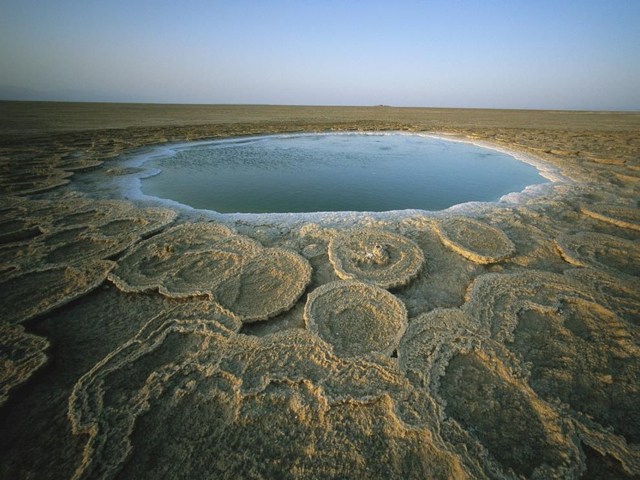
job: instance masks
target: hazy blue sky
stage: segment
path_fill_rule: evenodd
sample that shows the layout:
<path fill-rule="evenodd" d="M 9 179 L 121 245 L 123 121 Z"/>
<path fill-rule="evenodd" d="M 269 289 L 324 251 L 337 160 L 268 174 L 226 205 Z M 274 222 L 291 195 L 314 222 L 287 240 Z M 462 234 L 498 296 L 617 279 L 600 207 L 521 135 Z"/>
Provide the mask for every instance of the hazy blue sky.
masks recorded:
<path fill-rule="evenodd" d="M 640 0 L 593 0 L 361 1 L 297 1 L 29 0 L 0 0 L 0 98 L 191 103 L 242 103 L 416 106 L 640 110 Z"/>

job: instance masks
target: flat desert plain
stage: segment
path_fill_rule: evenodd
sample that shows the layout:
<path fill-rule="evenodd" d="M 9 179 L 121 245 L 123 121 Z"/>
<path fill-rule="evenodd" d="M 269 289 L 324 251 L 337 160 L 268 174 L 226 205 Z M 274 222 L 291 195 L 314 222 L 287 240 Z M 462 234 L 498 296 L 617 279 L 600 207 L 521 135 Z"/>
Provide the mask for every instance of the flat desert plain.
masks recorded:
<path fill-rule="evenodd" d="M 209 106 L 1 102 L 0 115 L 0 479 L 277 478 L 639 478 L 640 469 L 640 113 L 339 107 Z M 355 214 L 318 216 L 313 222 L 300 217 L 211 217 L 197 212 L 118 198 L 101 186 L 136 174 L 136 168 L 123 168 L 118 159 L 156 144 L 271 133 L 335 131 L 391 131 L 432 133 L 514 151 L 554 173 L 553 183 L 501 199 L 438 212 L 413 211 L 395 215 Z"/>

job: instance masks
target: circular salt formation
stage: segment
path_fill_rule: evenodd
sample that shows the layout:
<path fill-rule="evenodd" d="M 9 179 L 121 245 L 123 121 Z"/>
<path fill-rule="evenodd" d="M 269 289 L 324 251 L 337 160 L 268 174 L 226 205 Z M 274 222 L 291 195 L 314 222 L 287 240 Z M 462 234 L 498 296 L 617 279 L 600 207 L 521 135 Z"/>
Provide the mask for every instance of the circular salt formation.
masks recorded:
<path fill-rule="evenodd" d="M 431 379 L 430 367 L 437 358 L 434 354 L 440 345 L 450 342 L 453 344 L 473 332 L 473 325 L 465 313 L 458 308 L 444 309 L 438 308 L 412 319 L 411 323 L 402 338 L 398 351 L 398 358 L 401 369 L 407 374 L 407 378 L 411 381 L 417 380 L 419 385 L 428 385 Z"/>
<path fill-rule="evenodd" d="M 566 261 L 578 266 L 590 266 L 600 269 L 636 276 L 640 276 L 640 243 L 605 234 L 588 232 L 581 232 L 570 235 L 560 235 L 555 242 L 563 257 Z"/>
<path fill-rule="evenodd" d="M 269 248 L 263 249 L 260 254 L 250 259 L 243 268 L 233 272 L 227 279 L 216 286 L 212 293 L 213 298 L 224 307 L 230 310 L 246 323 L 267 319 L 292 308 L 303 294 L 311 280 L 311 267 L 305 259 L 296 253 L 282 249 Z"/>
<path fill-rule="evenodd" d="M 223 226 L 211 223 L 184 224 L 171 228 L 164 232 L 138 244 L 130 253 L 119 261 L 117 266 L 108 278 L 120 289 L 127 292 L 138 292 L 163 287 L 164 279 L 172 276 L 184 267 L 191 264 L 194 258 L 188 254 L 206 251 L 217 250 L 222 241 L 232 236 L 234 232 Z M 169 283 L 180 283 L 175 279 L 169 279 Z"/>
<path fill-rule="evenodd" d="M 330 240 L 328 251 L 330 260 L 338 276 L 345 280 L 358 280 L 372 284 L 382 288 L 392 288 L 405 285 L 417 275 L 424 261 L 424 256 L 420 248 L 412 241 L 402 236 L 378 230 L 368 229 L 342 231 Z"/>
<path fill-rule="evenodd" d="M 465 296 L 466 302 L 461 308 L 471 321 L 470 329 L 480 336 L 490 338 L 502 343 L 510 341 L 518 323 L 517 316 L 523 305 L 532 304 L 553 308 L 558 302 L 560 298 L 567 296 L 579 296 L 583 298 L 590 298 L 590 293 L 585 290 L 583 285 L 565 275 L 535 270 L 526 270 L 505 274 L 491 273 L 478 276 L 469 286 Z"/>
<path fill-rule="evenodd" d="M 620 206 L 600 205 L 581 206 L 581 212 L 586 215 L 595 219 L 609 223 L 621 227 L 640 231 L 640 211 L 636 208 L 632 208 Z"/>
<path fill-rule="evenodd" d="M 244 322 L 264 320 L 292 308 L 303 293 L 311 279 L 311 267 L 303 257 L 291 251 L 264 247 L 254 240 L 234 233 L 225 227 L 210 223 L 180 225 L 139 244 L 131 253 L 121 260 L 109 278 L 120 290 L 134 292 L 157 289 L 163 295 L 175 298 L 206 296 L 233 313 Z"/>
<path fill-rule="evenodd" d="M 325 284 L 309 294 L 304 313 L 304 317 L 308 328 L 333 346 L 336 353 L 347 357 L 366 354 L 374 352 L 390 355 L 397 347 L 407 325 L 407 312 L 405 306 L 394 296 L 385 290 L 365 283 L 354 281 L 339 281 Z"/>
<path fill-rule="evenodd" d="M 158 285 L 159 290 L 162 294 L 176 298 L 200 295 L 210 295 L 212 289 L 218 284 L 234 273 L 245 263 L 242 256 L 233 252 L 217 250 L 193 253 L 184 255 L 180 263 L 171 275 Z"/>
<path fill-rule="evenodd" d="M 475 263 L 486 264 L 499 262 L 515 254 L 515 246 L 502 230 L 479 221 L 464 217 L 453 217 L 437 222 L 435 229 L 443 244 L 452 250 Z"/>

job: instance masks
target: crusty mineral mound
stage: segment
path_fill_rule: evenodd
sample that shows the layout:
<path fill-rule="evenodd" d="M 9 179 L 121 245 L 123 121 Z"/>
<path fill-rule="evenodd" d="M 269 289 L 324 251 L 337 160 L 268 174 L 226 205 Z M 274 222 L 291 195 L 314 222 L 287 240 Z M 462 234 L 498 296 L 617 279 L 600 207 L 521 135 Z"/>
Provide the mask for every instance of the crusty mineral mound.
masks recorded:
<path fill-rule="evenodd" d="M 16 219 L 0 220 L 0 244 L 18 242 L 28 240 L 42 233 L 41 229 L 36 222 L 26 220 L 21 218 Z"/>
<path fill-rule="evenodd" d="M 80 266 L 94 260 L 107 259 L 114 257 L 133 245 L 142 238 L 158 231 L 174 221 L 176 213 L 168 209 L 156 208 L 135 209 L 129 202 L 113 201 L 91 201 L 75 198 L 63 201 L 58 211 L 54 202 L 42 200 L 21 200 L 13 203 L 10 219 L 0 222 L 3 231 L 0 235 L 0 272 L 18 273 L 44 269 L 59 265 L 71 265 Z"/>
<path fill-rule="evenodd" d="M 103 282 L 114 263 L 109 261 L 95 261 L 87 263 L 80 267 L 68 266 L 55 267 L 12 276 L 0 283 L 0 304 L 12 307 L 3 311 L 3 322 L 16 323 L 25 321 L 42 314 L 67 303 L 94 289 Z"/>
<path fill-rule="evenodd" d="M 448 341 L 458 340 L 463 336 L 473 331 L 472 324 L 464 312 L 457 308 L 444 309 L 438 308 L 412 319 L 401 341 L 398 351 L 398 358 L 401 367 L 409 379 L 419 386 L 428 388 L 430 381 L 430 370 L 424 367 L 432 364 L 435 360 L 437 351 L 436 347 Z"/>
<path fill-rule="evenodd" d="M 466 302 L 461 308 L 472 321 L 474 330 L 480 332 L 483 336 L 490 337 L 500 342 L 508 341 L 517 324 L 517 312 L 525 305 L 533 302 L 537 304 L 551 307 L 556 304 L 561 297 L 571 295 L 589 298 L 590 294 L 575 280 L 567 276 L 543 271 L 529 270 L 510 274 L 485 274 L 475 279 L 468 289 L 466 296 Z"/>
<path fill-rule="evenodd" d="M 601 233 L 585 232 L 581 232 L 571 235 L 562 235 L 556 239 L 556 244 L 566 262 L 583 267 L 588 266 L 614 273 L 621 273 L 633 276 L 640 277 L 640 243 Z"/>
<path fill-rule="evenodd" d="M 292 308 L 303 293 L 311 279 L 311 267 L 305 259 L 293 252 L 281 249 L 265 248 L 252 239 L 234 233 L 226 227 L 211 223 L 179 225 L 141 243 L 123 259 L 108 278 L 123 291 L 135 292 L 158 289 L 165 296 L 176 298 L 207 296 L 232 312 L 245 322 L 264 320 Z"/>
<path fill-rule="evenodd" d="M 107 237 L 89 232 L 84 232 L 64 243 L 56 245 L 50 245 L 43 250 L 39 260 L 43 265 L 79 265 L 95 259 L 108 259 L 122 252 L 127 248 L 131 246 L 138 240 L 138 236 L 134 233 L 125 233 L 117 236 Z M 47 237 L 42 237 L 43 242 L 47 241 Z"/>
<path fill-rule="evenodd" d="M 60 230 L 25 241 L 8 244 L 0 247 L 0 271 L 6 271 L 26 273 L 30 271 L 42 270 L 56 266 L 82 266 L 96 260 L 108 259 L 120 253 L 135 243 L 139 239 L 136 234 L 126 232 L 120 236 L 106 237 L 86 227 L 73 227 Z"/>
<path fill-rule="evenodd" d="M 519 478 L 575 478 L 579 470 L 577 466 L 579 454 L 574 432 L 569 431 L 556 411 L 538 398 L 532 390 L 519 378 L 513 375 L 507 365 L 486 346 L 482 345 L 472 350 L 463 349 L 446 355 L 448 362 L 435 390 L 445 405 L 445 414 L 456 423 L 449 427 L 459 434 L 457 449 L 465 445 L 467 450 L 475 450 L 478 442 L 488 451 L 490 458 L 502 467 L 502 472 L 492 465 L 493 478 L 505 478 L 504 473 L 512 469 Z"/>
<path fill-rule="evenodd" d="M 621 206 L 607 205 L 584 205 L 581 207 L 581 211 L 584 215 L 624 228 L 631 229 L 640 231 L 640 209 Z"/>
<path fill-rule="evenodd" d="M 376 352 L 386 355 L 391 355 L 398 345 L 407 325 L 407 312 L 404 304 L 394 296 L 385 290 L 365 283 L 354 281 L 340 281 L 326 284 L 318 288 L 309 294 L 305 308 L 304 316 L 308 328 L 334 347 L 335 352 L 339 355 L 349 357 Z"/>
<path fill-rule="evenodd" d="M 40 172 L 36 171 L 35 172 L 26 170 L 16 171 L 8 175 L 3 175 L 0 178 L 0 192 L 4 195 L 23 195 L 41 192 L 55 188 L 69 183 L 72 173 L 60 169 L 43 167 L 46 169 Z"/>
<path fill-rule="evenodd" d="M 219 277 L 226 271 L 224 264 L 229 265 L 228 255 L 238 256 L 241 252 L 258 248 L 257 244 L 249 239 L 229 242 L 234 233 L 225 226 L 212 223 L 201 223 L 199 224 L 183 224 L 172 228 L 137 245 L 128 255 L 121 259 L 109 278 L 114 283 L 123 291 L 132 292 L 146 291 L 162 287 L 171 288 L 166 293 L 173 292 L 177 297 L 184 291 L 193 295 L 200 293 L 195 281 L 187 278 L 182 282 L 180 278 L 170 278 L 180 271 L 200 279 L 198 269 L 205 273 L 204 278 L 210 277 L 209 282 L 221 281 Z M 197 258 L 193 256 L 203 252 L 213 252 Z M 207 275 L 213 268 L 216 276 Z M 181 283 L 186 283 L 186 287 L 182 288 Z M 164 286 L 165 278 L 168 285 Z M 200 264 L 194 263 L 200 260 Z"/>
<path fill-rule="evenodd" d="M 24 382 L 48 360 L 44 351 L 49 347 L 49 342 L 44 338 L 26 333 L 22 326 L 0 323 L 0 407 L 8 398 L 11 389 Z"/>
<path fill-rule="evenodd" d="M 177 311 L 168 316 L 151 320 L 133 339 L 107 356 L 77 382 L 69 399 L 68 415 L 74 434 L 82 434 L 87 442 L 74 479 L 94 479 L 155 477 L 214 478 L 278 478 L 285 472 L 292 478 L 364 478 L 373 471 L 375 478 L 469 478 L 459 457 L 444 451 L 444 443 L 437 432 L 431 398 L 413 388 L 393 365 L 360 359 L 343 359 L 332 354 L 330 346 L 308 331 L 293 329 L 260 338 L 230 333 L 192 315 L 187 320 Z"/>
<path fill-rule="evenodd" d="M 579 456 L 577 445 L 564 430 L 559 415 L 536 396 L 535 392 L 524 383 L 522 372 L 500 345 L 484 338 L 476 333 L 468 316 L 459 309 L 437 309 L 412 319 L 399 349 L 400 365 L 410 381 L 417 387 L 427 389 L 435 394 L 449 420 L 444 426 L 451 438 L 455 438 L 455 448 L 461 452 L 486 450 L 490 458 L 489 467 L 495 477 L 500 479 L 509 468 L 526 478 L 572 477 L 577 471 L 576 465 Z"/>
<path fill-rule="evenodd" d="M 621 318 L 633 325 L 640 326 L 640 279 L 632 279 L 627 277 L 622 279 L 618 276 L 611 275 L 591 268 L 576 268 L 565 271 L 564 275 L 577 280 L 589 290 L 599 304 L 613 311 Z"/>
<path fill-rule="evenodd" d="M 450 217 L 437 223 L 435 229 L 444 245 L 466 258 L 476 263 L 483 264 L 497 263 L 515 254 L 515 246 L 507 236 L 499 229 L 474 219 L 463 217 Z"/>
<path fill-rule="evenodd" d="M 92 200 L 74 197 L 65 197 L 62 201 L 36 200 L 11 197 L 6 203 L 6 215 L 0 214 L 0 219 L 8 219 L 36 224 L 47 234 L 71 227 L 81 227 L 97 230 L 102 234 L 107 236 L 111 235 L 135 233 L 140 236 L 145 236 L 159 230 L 175 220 L 177 213 L 172 210 L 164 208 L 136 208 L 129 202 L 117 200 Z"/>
<path fill-rule="evenodd" d="M 424 261 L 424 256 L 421 249 L 412 241 L 402 236 L 380 230 L 370 229 L 355 229 L 340 232 L 333 237 L 329 244 L 329 258 L 338 276 L 345 280 L 358 280 L 372 284 L 382 288 L 393 288 L 407 284 L 417 275 Z"/>
<path fill-rule="evenodd" d="M 640 348 L 637 344 L 639 337 L 635 329 L 619 319 L 613 312 L 595 303 L 578 298 L 568 297 L 560 300 L 556 308 L 542 308 L 532 305 L 523 308 L 518 315 L 518 325 L 514 332 L 514 341 L 508 347 L 519 354 L 530 367 L 530 383 L 539 395 L 549 401 L 558 399 L 607 428 L 613 427 L 613 431 L 622 436 L 631 444 L 640 444 L 640 410 L 636 407 L 640 402 L 640 390 L 632 386 L 640 376 Z"/>
<path fill-rule="evenodd" d="M 267 319 L 292 308 L 304 292 L 311 279 L 311 268 L 309 264 L 303 257 L 289 250 L 272 248 L 264 249 L 258 254 L 248 259 L 247 263 L 212 289 L 212 297 L 224 307 L 238 315 L 245 323 Z"/>
<path fill-rule="evenodd" d="M 516 357 L 510 366 L 526 365 L 528 382 L 537 395 L 554 405 L 563 405 L 563 414 L 572 416 L 583 437 L 589 438 L 589 446 L 615 456 L 630 473 L 640 474 L 640 456 L 636 447 L 639 441 L 637 425 L 640 421 L 635 406 L 640 400 L 637 387 L 632 386 L 640 371 L 640 354 L 637 330 L 633 323 L 624 321 L 616 312 L 637 317 L 639 302 L 626 296 L 625 291 L 612 276 L 602 275 L 590 269 L 575 269 L 563 275 L 533 270 L 510 274 L 489 274 L 479 277 L 469 289 L 466 302 L 461 308 L 474 325 L 474 330 L 505 345 Z M 429 358 L 438 358 L 433 352 Z M 611 310 L 602 305 L 611 305 Z"/>

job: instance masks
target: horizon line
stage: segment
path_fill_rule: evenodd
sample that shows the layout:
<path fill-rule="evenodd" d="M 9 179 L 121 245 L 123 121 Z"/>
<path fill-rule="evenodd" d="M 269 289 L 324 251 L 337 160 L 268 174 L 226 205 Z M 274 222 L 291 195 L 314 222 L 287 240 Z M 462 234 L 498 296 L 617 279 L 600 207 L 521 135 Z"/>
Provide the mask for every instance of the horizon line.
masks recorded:
<path fill-rule="evenodd" d="M 4 99 L 0 98 L 0 102 L 9 103 L 46 103 L 69 104 L 106 104 L 117 105 L 178 106 L 205 107 L 224 106 L 231 107 L 235 106 L 242 107 L 283 107 L 306 108 L 378 108 L 411 109 L 454 110 L 485 110 L 510 111 L 555 112 L 579 112 L 602 113 L 640 113 L 640 109 L 618 110 L 604 109 L 550 108 L 552 109 L 538 108 L 498 107 L 456 107 L 434 106 L 399 106 L 387 104 L 363 105 L 310 104 L 286 104 L 264 103 L 207 103 L 159 102 L 129 101 L 106 101 L 96 100 L 92 101 L 31 99 L 27 100 L 15 99 Z"/>

